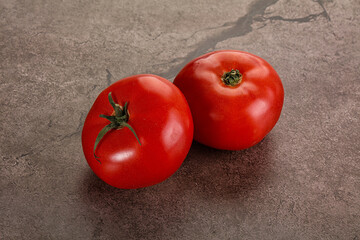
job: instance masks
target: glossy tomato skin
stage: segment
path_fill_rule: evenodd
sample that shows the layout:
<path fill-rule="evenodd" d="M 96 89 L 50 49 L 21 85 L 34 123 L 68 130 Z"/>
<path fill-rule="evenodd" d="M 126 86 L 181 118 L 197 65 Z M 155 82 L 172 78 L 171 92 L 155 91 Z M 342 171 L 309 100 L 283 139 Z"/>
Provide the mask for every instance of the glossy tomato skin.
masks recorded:
<path fill-rule="evenodd" d="M 194 139 L 201 143 L 218 149 L 231 150 L 239 150 L 248 148 L 260 142 L 270 131 L 274 127 L 280 116 L 284 99 L 284 90 L 280 79 L 277 73 L 266 61 L 259 57 L 249 53 L 235 50 L 223 50 L 209 53 L 199 57 L 193 60 L 186 65 L 175 78 L 174 83 L 184 94 L 189 104 L 194 122 Z M 242 76 L 242 80 L 237 86 L 227 86 L 221 79 L 224 73 L 232 70 L 238 69 Z"/>
<path fill-rule="evenodd" d="M 100 93 L 87 115 L 82 132 L 82 145 L 86 160 L 95 174 L 107 183 L 117 188 L 128 189 L 139 188 L 154 185 L 168 178 L 180 167 L 190 148 L 193 137 L 193 123 L 191 113 L 185 98 L 178 88 L 167 80 L 155 75 L 136 75 L 117 81 Z M 110 91 L 115 102 L 122 106 L 128 101 L 129 123 L 132 126 L 140 140 L 141 146 L 133 134 L 128 128 L 110 130 L 103 138 L 98 145 L 96 151 L 99 162 L 95 158 L 93 152 L 95 141 L 101 129 L 110 122 L 106 119 L 99 117 L 100 114 L 111 115 L 114 110 L 107 99 Z"/>

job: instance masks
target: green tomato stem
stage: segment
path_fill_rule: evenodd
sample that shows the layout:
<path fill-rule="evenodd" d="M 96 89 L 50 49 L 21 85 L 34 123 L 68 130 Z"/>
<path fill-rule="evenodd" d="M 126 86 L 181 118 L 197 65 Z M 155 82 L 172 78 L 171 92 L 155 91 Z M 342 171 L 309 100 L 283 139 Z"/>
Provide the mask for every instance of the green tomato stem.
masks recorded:
<path fill-rule="evenodd" d="M 237 69 L 235 70 L 232 69 L 231 71 L 227 72 L 224 73 L 221 78 L 225 85 L 233 87 L 239 84 L 242 80 L 242 74 Z"/>
<path fill-rule="evenodd" d="M 114 102 L 110 91 L 108 95 L 108 97 L 109 101 L 115 112 L 115 114 L 110 116 L 102 114 L 100 114 L 100 117 L 104 118 L 110 121 L 111 123 L 105 126 L 99 133 L 95 141 L 94 150 L 94 156 L 99 163 L 102 163 L 97 159 L 100 157 L 96 156 L 95 152 L 99 143 L 103 138 L 110 130 L 114 129 L 118 130 L 123 128 L 126 127 L 132 132 L 137 140 L 141 147 L 141 143 L 135 131 L 132 126 L 127 123 L 129 119 L 128 106 L 128 102 L 125 103 L 124 108 L 118 104 Z"/>

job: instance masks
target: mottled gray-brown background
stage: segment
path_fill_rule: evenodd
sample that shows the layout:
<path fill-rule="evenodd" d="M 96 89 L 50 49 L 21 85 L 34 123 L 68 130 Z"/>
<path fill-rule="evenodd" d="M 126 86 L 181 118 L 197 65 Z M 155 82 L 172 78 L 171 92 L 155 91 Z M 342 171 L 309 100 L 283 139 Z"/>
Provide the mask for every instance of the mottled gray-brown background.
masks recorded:
<path fill-rule="evenodd" d="M 1 161 L 0 184 L 0 239 L 251 239 L 360 239 L 360 140 L 359 136 L 360 98 L 360 0 L 222 0 L 177 1 L 173 0 L 71 1 L 24 0 L 14 1 L 0 0 L 0 153 Z M 119 190 L 105 184 L 92 173 L 83 156 L 80 135 L 85 116 L 97 95 L 111 83 L 126 76 L 142 73 L 153 73 L 172 80 L 186 62 L 204 53 L 219 49 L 237 49 L 247 51 L 262 57 L 272 64 L 282 79 L 286 94 L 282 115 L 276 127 L 260 144 L 247 150 L 235 152 L 214 150 L 194 143 L 183 165 L 171 178 L 156 186 L 137 190 Z"/>

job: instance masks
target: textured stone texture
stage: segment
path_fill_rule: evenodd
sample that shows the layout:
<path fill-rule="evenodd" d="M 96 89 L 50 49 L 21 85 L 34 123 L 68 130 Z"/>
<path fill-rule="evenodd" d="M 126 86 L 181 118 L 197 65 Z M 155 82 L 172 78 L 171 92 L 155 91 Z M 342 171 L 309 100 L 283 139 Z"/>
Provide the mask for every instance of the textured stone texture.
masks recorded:
<path fill-rule="evenodd" d="M 360 2 L 356 0 L 268 0 L 146 1 L 71 1 L 14 1 L 0 0 L 0 153 L 1 161 L 0 184 L 0 239 L 354 239 L 360 239 L 360 83 Z M 110 187 L 96 177 L 89 168 L 82 153 L 80 132 L 86 114 L 99 92 L 114 81 L 129 75 L 141 73 L 154 73 L 172 80 L 185 63 L 197 56 L 216 49 L 237 49 L 251 52 L 262 57 L 272 64 L 282 79 L 286 94 L 282 116 L 274 129 L 260 144 L 247 150 L 235 152 L 214 150 L 194 143 L 182 167 L 167 181 L 152 187 L 136 190 L 121 190 Z"/>

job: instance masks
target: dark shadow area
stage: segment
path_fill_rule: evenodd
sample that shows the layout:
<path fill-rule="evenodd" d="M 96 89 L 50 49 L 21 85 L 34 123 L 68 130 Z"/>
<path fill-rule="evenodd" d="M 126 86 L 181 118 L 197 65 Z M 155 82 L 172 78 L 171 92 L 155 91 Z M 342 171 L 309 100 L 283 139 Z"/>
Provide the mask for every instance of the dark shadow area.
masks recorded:
<path fill-rule="evenodd" d="M 184 162 L 176 177 L 179 178 L 178 182 L 183 184 L 177 187 L 182 190 L 188 189 L 192 189 L 194 194 L 201 194 L 206 198 L 217 198 L 221 199 L 244 198 L 249 191 L 256 190 L 262 183 L 266 183 L 266 179 L 270 170 L 271 164 L 271 152 L 270 145 L 271 139 L 268 137 L 257 145 L 249 149 L 238 151 L 226 151 L 214 149 L 195 142 L 194 141 L 187 158 Z"/>
<path fill-rule="evenodd" d="M 223 151 L 210 148 L 194 142 L 181 168 L 169 179 L 157 185 L 141 189 L 127 190 L 117 189 L 100 180 L 89 168 L 84 178 L 81 191 L 84 207 L 104 216 L 96 224 L 111 221 L 114 225 L 120 225 L 122 229 L 106 229 L 109 235 L 113 235 L 123 232 L 125 237 L 131 238 L 154 237 L 171 232 L 173 228 L 177 228 L 178 224 L 188 220 L 199 210 L 191 208 L 200 202 L 206 205 L 207 199 L 219 201 L 235 200 L 240 202 L 247 198 L 249 191 L 256 191 L 262 184 L 266 184 L 267 177 L 271 166 L 271 139 L 269 135 L 265 140 L 250 149 L 239 151 Z M 94 236 L 99 235 L 103 228 L 96 225 Z"/>
<path fill-rule="evenodd" d="M 185 218 L 183 208 L 184 203 L 181 198 L 181 194 L 176 188 L 176 184 L 160 184 L 146 188 L 129 190 L 117 189 L 107 184 L 100 179 L 89 169 L 86 173 L 80 194 L 83 201 L 80 206 L 88 211 L 91 219 L 96 219 L 93 223 L 93 239 L 100 239 L 100 236 L 111 239 L 160 239 L 158 237 L 173 231 L 168 229 L 177 228 L 179 223 Z"/>

